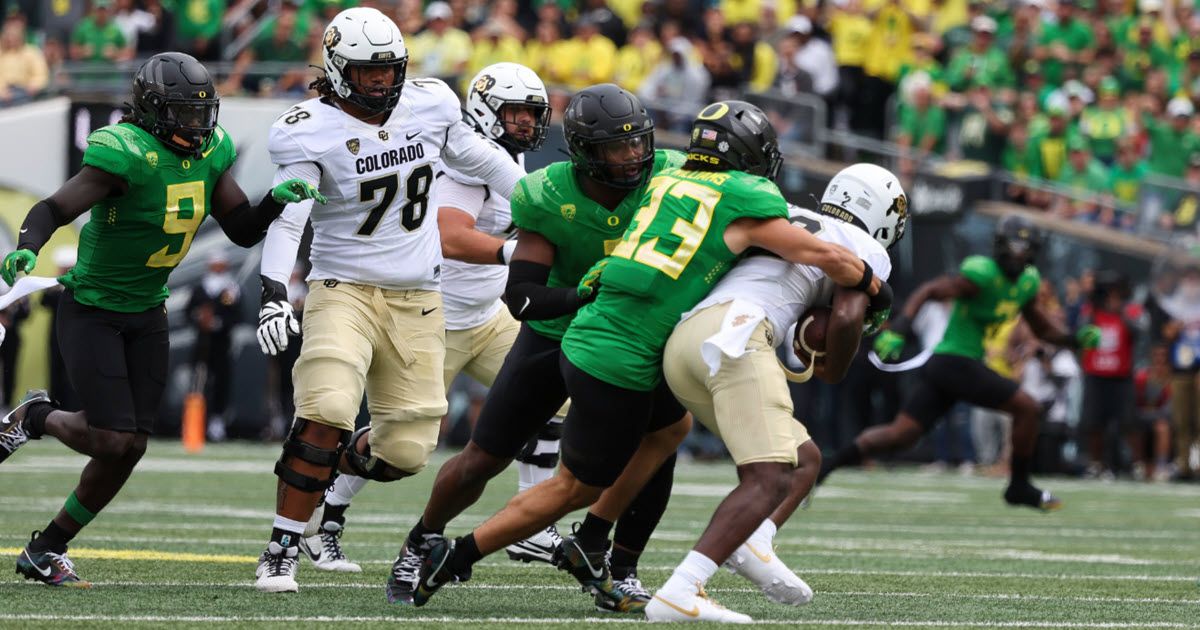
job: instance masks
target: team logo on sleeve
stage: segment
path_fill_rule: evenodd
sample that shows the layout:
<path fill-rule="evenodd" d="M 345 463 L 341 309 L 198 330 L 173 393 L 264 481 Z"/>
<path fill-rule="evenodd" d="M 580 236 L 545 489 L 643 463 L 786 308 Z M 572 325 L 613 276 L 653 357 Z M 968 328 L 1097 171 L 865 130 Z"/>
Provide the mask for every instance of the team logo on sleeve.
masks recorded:
<path fill-rule="evenodd" d="M 145 154 L 146 159 L 148 163 L 151 168 L 156 168 L 158 164 L 158 154 L 154 151 L 150 151 Z"/>
<path fill-rule="evenodd" d="M 389 135 L 387 131 L 385 130 L 381 130 L 377 133 L 381 141 L 387 142 L 389 139 Z"/>
<path fill-rule="evenodd" d="M 567 221 L 573 221 L 576 215 L 576 206 L 573 204 L 564 204 L 560 206 L 560 212 L 562 217 Z"/>
<path fill-rule="evenodd" d="M 351 139 L 346 141 L 346 148 L 350 151 L 352 155 L 358 155 L 360 148 L 360 140 L 356 138 Z"/>

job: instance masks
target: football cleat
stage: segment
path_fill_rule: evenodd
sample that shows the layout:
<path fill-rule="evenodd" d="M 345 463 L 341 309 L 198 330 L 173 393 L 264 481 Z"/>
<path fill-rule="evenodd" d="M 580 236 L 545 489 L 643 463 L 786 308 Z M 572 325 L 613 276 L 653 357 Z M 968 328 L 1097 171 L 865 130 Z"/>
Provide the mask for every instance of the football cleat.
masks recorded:
<path fill-rule="evenodd" d="M 584 591 L 595 596 L 598 608 L 602 606 L 609 610 L 624 612 L 638 612 L 644 609 L 645 602 L 638 602 L 629 594 L 618 589 L 612 581 L 608 567 L 608 549 L 609 543 L 606 539 L 604 548 L 589 550 L 583 548 L 576 533 L 562 540 L 554 555 L 553 563 L 557 568 L 569 572 L 579 583 Z M 579 524 L 575 523 L 573 530 L 577 531 Z M 602 605 L 600 600 L 607 600 Z"/>
<path fill-rule="evenodd" d="M 16 573 L 30 580 L 35 580 L 51 586 L 79 588 L 91 588 L 92 584 L 79 578 L 75 571 L 73 563 L 67 556 L 65 552 L 60 554 L 52 551 L 32 552 L 27 545 L 18 557 L 16 564 Z M 35 531 L 31 537 L 31 541 L 39 536 L 40 532 Z"/>
<path fill-rule="evenodd" d="M 733 573 L 744 577 L 759 587 L 766 597 L 774 602 L 787 605 L 798 606 L 809 603 L 813 596 L 813 591 L 802 579 L 795 575 L 775 553 L 770 540 L 763 537 L 756 539 L 752 537 L 736 549 L 723 565 Z"/>
<path fill-rule="evenodd" d="M 1063 502 L 1048 491 L 1041 490 L 1027 483 L 1015 485 L 1010 484 L 1004 494 L 1004 500 L 1009 504 L 1015 506 L 1028 506 L 1046 512 L 1056 511 L 1063 507 Z"/>
<path fill-rule="evenodd" d="M 363 570 L 360 565 L 347 559 L 340 545 L 340 538 L 344 530 L 340 524 L 331 521 L 324 524 L 317 535 L 309 537 L 300 537 L 299 548 L 313 563 L 316 568 L 327 571 L 355 573 L 359 573 Z"/>
<path fill-rule="evenodd" d="M 257 580 L 255 586 L 259 592 L 298 592 L 298 586 L 295 578 L 298 570 L 299 551 L 297 547 L 283 547 L 279 543 L 272 541 L 260 556 L 256 574 Z"/>
<path fill-rule="evenodd" d="M 599 594 L 595 594 L 595 608 L 601 612 L 618 612 L 623 613 L 643 611 L 651 598 L 651 594 L 647 591 L 634 573 L 630 573 L 625 579 L 613 581 L 614 590 L 623 593 L 626 597 L 619 600 Z"/>
<path fill-rule="evenodd" d="M 42 390 L 29 390 L 21 402 L 0 420 L 0 462 L 4 461 L 20 447 L 31 439 L 23 425 L 25 416 L 30 406 L 37 403 L 50 403 L 51 401 L 47 393 Z"/>
<path fill-rule="evenodd" d="M 541 562 L 552 564 L 555 551 L 562 542 L 562 538 L 552 524 L 544 530 L 517 543 L 510 545 L 506 548 L 506 553 L 511 560 L 525 562 Z"/>
<path fill-rule="evenodd" d="M 423 606 L 428 602 L 436 591 L 446 584 L 454 581 L 465 582 L 470 579 L 471 573 L 469 569 L 466 574 L 460 575 L 456 574 L 451 570 L 456 541 L 449 540 L 442 536 L 427 536 L 429 547 L 428 555 L 423 558 L 418 576 L 417 587 L 413 595 L 413 606 Z"/>
<path fill-rule="evenodd" d="M 427 542 L 419 547 L 412 547 L 406 539 L 393 565 L 386 586 L 386 591 L 388 602 L 393 604 L 414 605 L 414 595 L 422 563 L 429 554 L 431 543 Z"/>
<path fill-rule="evenodd" d="M 699 622 L 708 621 L 722 623 L 739 623 L 746 624 L 754 622 L 750 616 L 727 609 L 708 596 L 701 584 L 697 583 L 695 591 L 664 594 L 661 590 L 655 594 L 645 609 L 647 620 L 657 622 Z"/>

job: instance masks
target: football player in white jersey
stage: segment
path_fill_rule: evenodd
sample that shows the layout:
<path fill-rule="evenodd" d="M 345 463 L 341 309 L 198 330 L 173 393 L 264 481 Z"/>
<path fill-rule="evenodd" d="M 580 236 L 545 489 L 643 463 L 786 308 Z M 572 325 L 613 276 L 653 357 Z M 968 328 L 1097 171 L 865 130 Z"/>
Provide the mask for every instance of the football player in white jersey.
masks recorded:
<path fill-rule="evenodd" d="M 441 164 L 431 198 L 437 212 L 443 252 L 442 290 L 446 325 L 446 359 L 443 372 L 446 388 L 461 371 L 487 386 L 491 386 L 521 327 L 500 301 L 507 281 L 507 264 L 515 247 L 508 198 L 493 192 L 485 182 Z M 493 146 L 523 167 L 525 152 L 538 150 L 545 141 L 550 119 L 547 90 L 539 77 L 530 69 L 517 63 L 501 62 L 482 69 L 472 81 L 464 110 L 466 121 Z M 357 572 L 361 568 L 344 557 L 339 539 L 344 530 L 346 509 L 367 480 L 352 474 L 340 474 L 325 495 L 323 508 L 315 511 L 307 529 L 315 534 L 301 538 L 300 549 L 322 570 Z M 521 491 L 552 475 L 558 459 L 557 433 L 561 431 L 562 413 L 518 457 Z M 549 562 L 559 539 L 553 527 L 515 546 L 511 554 L 516 559 Z M 397 565 L 389 584 L 403 587 L 414 579 L 420 558 L 409 554 L 406 566 Z"/>
<path fill-rule="evenodd" d="M 508 197 L 524 169 L 462 122 L 459 100 L 443 82 L 433 79 L 405 80 L 408 55 L 400 30 L 377 9 L 353 8 L 340 12 L 325 29 L 322 46 L 324 76 L 311 86 L 321 95 L 289 109 L 271 126 L 268 149 L 277 167 L 276 180 L 298 178 L 317 185 L 328 205 L 293 204 L 271 225 L 264 248 L 262 267 L 263 294 L 258 337 L 265 353 L 274 354 L 287 347 L 288 336 L 300 332 L 285 291 L 305 221 L 311 219 L 313 230 L 308 294 L 303 322 L 304 344 L 294 369 L 296 418 L 274 471 L 279 478 L 273 531 L 256 571 L 258 590 L 269 592 L 297 591 L 298 543 L 316 505 L 333 478 L 335 468 L 372 480 L 393 481 L 419 472 L 436 446 L 441 415 L 446 412 L 442 370 L 445 354 L 445 333 L 440 284 L 442 256 L 435 214 L 429 198 L 439 160 L 468 176 L 478 177 L 500 196 Z M 350 437 L 364 391 L 367 395 L 372 431 Z"/>
<path fill-rule="evenodd" d="M 861 291 L 839 287 L 816 267 L 796 265 L 764 252 L 739 262 L 676 327 L 664 350 L 664 375 L 677 399 L 725 443 L 738 467 L 740 484 L 720 505 L 698 543 L 646 607 L 646 617 L 653 621 L 701 621 L 750 622 L 750 617 L 720 607 L 707 598 L 702 587 L 720 563 L 755 583 L 771 601 L 798 606 L 811 601 L 813 591 L 775 556 L 772 537 L 812 488 L 820 465 L 821 453 L 794 414 L 784 372 L 774 351 L 788 336 L 788 327 L 812 306 L 831 306 L 824 356 L 814 363 L 815 374 L 828 382 L 840 382 L 857 350 L 867 317 L 876 325 L 886 321 L 891 299 L 874 300 Z M 791 219 L 825 241 L 845 246 L 861 257 L 881 279 L 887 279 L 892 266 L 886 250 L 903 236 L 908 203 L 898 180 L 887 170 L 871 164 L 855 164 L 839 172 L 829 183 L 817 212 L 791 206 Z"/>

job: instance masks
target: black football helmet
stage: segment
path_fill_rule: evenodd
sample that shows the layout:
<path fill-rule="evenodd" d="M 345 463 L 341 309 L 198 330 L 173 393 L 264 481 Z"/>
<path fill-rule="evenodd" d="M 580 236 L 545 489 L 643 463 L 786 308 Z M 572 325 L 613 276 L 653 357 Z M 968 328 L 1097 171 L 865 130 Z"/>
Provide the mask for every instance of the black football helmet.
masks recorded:
<path fill-rule="evenodd" d="M 1042 234 L 1029 218 L 1018 214 L 1009 214 L 1000 219 L 995 228 L 994 243 L 994 257 L 1004 274 L 1010 279 L 1017 279 L 1028 265 L 1033 264 L 1042 244 Z"/>
<path fill-rule="evenodd" d="M 176 152 L 198 158 L 217 126 L 219 99 L 212 77 L 206 68 L 192 56 L 178 52 L 167 52 L 152 56 L 138 69 L 133 82 L 131 110 L 134 122 Z"/>
<path fill-rule="evenodd" d="M 709 170 L 736 170 L 774 180 L 777 176 L 783 160 L 776 131 L 763 111 L 754 105 L 744 101 L 728 100 L 710 104 L 699 113 L 693 124 L 688 151 L 688 159 L 692 166 L 703 165 Z"/>
<path fill-rule="evenodd" d="M 654 161 L 654 124 L 646 109 L 635 95 L 614 84 L 606 83 L 588 87 L 575 94 L 565 109 L 563 127 L 572 162 L 580 172 L 597 181 L 616 188 L 633 189 L 643 184 L 652 170 Z"/>

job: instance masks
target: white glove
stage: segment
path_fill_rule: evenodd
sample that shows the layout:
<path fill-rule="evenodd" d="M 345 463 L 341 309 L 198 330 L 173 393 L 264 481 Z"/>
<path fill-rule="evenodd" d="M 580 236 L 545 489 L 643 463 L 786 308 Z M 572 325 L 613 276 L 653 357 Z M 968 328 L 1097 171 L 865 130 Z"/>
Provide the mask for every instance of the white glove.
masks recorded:
<path fill-rule="evenodd" d="M 288 335 L 297 336 L 301 333 L 299 323 L 294 316 L 292 305 L 286 301 L 272 301 L 264 304 L 259 313 L 259 325 L 257 329 L 257 336 L 262 352 L 273 357 L 286 350 L 289 342 Z"/>

